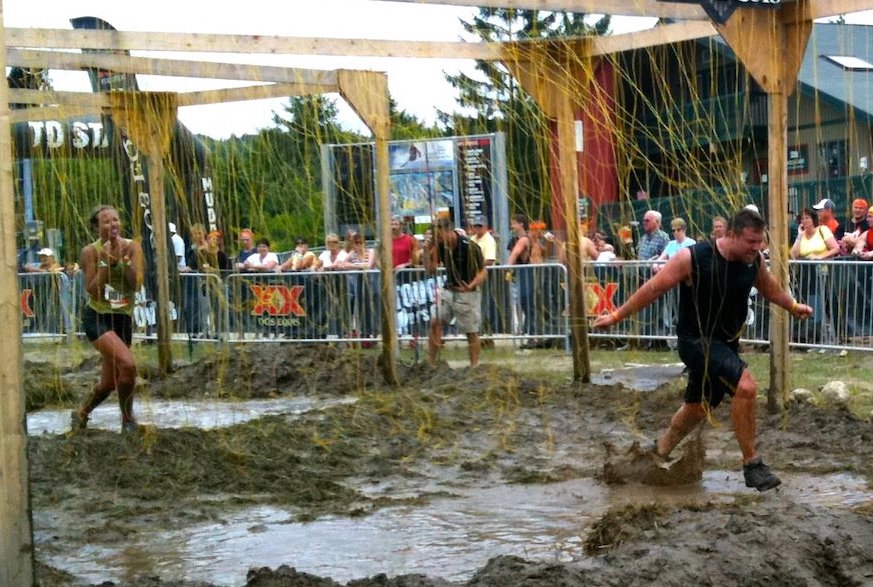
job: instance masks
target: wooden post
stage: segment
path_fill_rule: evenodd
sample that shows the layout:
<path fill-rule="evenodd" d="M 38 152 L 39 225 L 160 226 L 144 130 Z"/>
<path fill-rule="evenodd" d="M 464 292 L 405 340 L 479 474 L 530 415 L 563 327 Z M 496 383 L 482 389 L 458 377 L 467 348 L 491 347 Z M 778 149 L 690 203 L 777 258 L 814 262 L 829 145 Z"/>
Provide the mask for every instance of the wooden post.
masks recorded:
<path fill-rule="evenodd" d="M 6 82 L 0 85 L 0 241 L 4 270 L 0 272 L 0 324 L 5 325 L 0 340 L 0 349 L 3 359 L 0 363 L 0 461 L 0 558 L 0 585 L 28 586 L 34 584 L 32 524 L 31 526 L 24 394 L 22 384 L 21 314 L 17 277 L 17 264 L 11 134 Z M 5 46 L 5 31 L 0 3 L 0 47 Z M 0 57 L 0 69 L 5 70 L 5 55 Z"/>
<path fill-rule="evenodd" d="M 795 90 L 797 78 L 812 27 L 809 2 L 785 3 L 776 11 L 753 8 L 738 8 L 726 24 L 717 28 L 753 77 L 768 93 L 768 212 L 770 252 L 770 270 L 783 289 L 788 287 L 787 146 L 787 99 Z M 770 386 L 768 392 L 768 410 L 777 413 L 788 401 L 788 359 L 789 325 L 787 313 L 782 309 L 771 305 L 770 340 Z"/>
<path fill-rule="evenodd" d="M 586 383 L 590 381 L 591 372 L 588 348 L 587 307 L 585 299 L 577 204 L 578 192 L 578 164 L 575 149 L 574 112 L 590 76 L 590 67 L 581 67 L 587 60 L 588 51 L 586 42 L 551 42 L 553 43 L 519 44 L 509 46 L 503 61 L 522 86 L 537 102 L 547 116 L 556 121 L 563 209 L 567 235 L 565 246 L 567 263 L 574 380 Z"/>
<path fill-rule="evenodd" d="M 380 245 L 379 249 L 381 270 L 382 360 L 383 377 L 387 384 L 394 385 L 398 383 L 396 364 L 397 336 L 395 322 L 396 311 L 391 229 L 390 224 L 389 180 L 388 173 L 389 162 L 388 143 L 390 131 L 387 78 L 384 73 L 348 70 L 337 70 L 339 92 L 373 132 L 376 148 L 377 196 L 380 221 Z"/>
<path fill-rule="evenodd" d="M 157 326 L 159 363 L 161 374 L 166 375 L 172 368 L 171 339 L 171 325 L 169 307 L 169 270 L 167 244 L 168 231 L 165 209 L 164 176 L 164 158 L 168 152 L 176 116 L 176 97 L 175 93 L 109 92 L 112 117 L 130 136 L 138 147 L 148 158 L 150 211 L 152 216 L 152 245 L 155 256 L 157 284 Z"/>

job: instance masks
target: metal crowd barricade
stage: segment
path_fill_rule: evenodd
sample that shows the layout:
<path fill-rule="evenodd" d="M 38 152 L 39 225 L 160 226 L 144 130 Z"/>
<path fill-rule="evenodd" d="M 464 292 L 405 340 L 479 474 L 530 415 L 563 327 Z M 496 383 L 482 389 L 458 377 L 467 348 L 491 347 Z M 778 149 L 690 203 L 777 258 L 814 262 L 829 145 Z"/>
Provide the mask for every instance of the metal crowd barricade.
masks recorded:
<path fill-rule="evenodd" d="M 228 301 L 224 284 L 219 273 L 190 273 L 180 272 L 177 280 L 170 281 L 170 317 L 176 337 L 192 340 L 216 341 L 225 339 L 228 329 Z M 143 288 L 137 296 L 134 317 L 135 331 L 138 337 L 150 339 L 156 337 L 156 301 L 147 299 Z"/>
<path fill-rule="evenodd" d="M 22 336 L 27 338 L 60 337 L 72 332 L 74 328 L 73 284 L 68 276 L 61 272 L 37 272 L 33 273 L 18 273 L 20 307 L 22 314 Z"/>
<path fill-rule="evenodd" d="M 287 339 L 302 342 L 347 341 L 359 338 L 355 326 L 355 319 L 372 332 L 372 318 L 378 323 L 378 312 L 374 318 L 365 310 L 378 307 L 377 292 L 372 286 L 374 271 L 323 271 L 318 272 L 262 273 L 229 274 L 226 281 L 229 306 L 229 342 L 252 340 L 280 342 Z M 353 303 L 357 305 L 357 311 L 353 312 Z M 350 293 L 353 289 L 354 301 Z"/>
<path fill-rule="evenodd" d="M 803 322 L 797 321 L 792 328 L 792 343 L 799 347 L 863 350 L 871 350 L 870 338 L 873 333 L 873 263 L 851 257 L 820 261 L 807 261 L 797 260 L 790 263 L 790 284 L 795 298 L 813 307 L 814 311 L 813 317 Z"/>
<path fill-rule="evenodd" d="M 613 311 L 622 304 L 654 274 L 653 268 L 656 264 L 652 262 L 626 261 L 611 261 L 609 262 L 585 264 L 584 272 L 587 314 L 590 322 L 599 315 Z M 672 341 L 675 336 L 675 323 L 678 305 L 678 290 L 672 290 L 662 296 L 646 308 L 606 331 L 589 330 L 589 336 L 596 338 L 614 338 L 645 341 L 661 340 Z"/>

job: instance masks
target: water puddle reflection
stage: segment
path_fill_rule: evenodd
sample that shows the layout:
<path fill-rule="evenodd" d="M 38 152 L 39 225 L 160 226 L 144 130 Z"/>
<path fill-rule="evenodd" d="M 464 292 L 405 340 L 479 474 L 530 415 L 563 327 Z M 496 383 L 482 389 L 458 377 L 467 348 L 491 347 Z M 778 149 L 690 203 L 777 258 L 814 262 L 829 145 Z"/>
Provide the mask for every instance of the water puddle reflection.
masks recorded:
<path fill-rule="evenodd" d="M 150 399 L 144 401 L 136 398 L 134 411 L 140 423 L 146 425 L 153 425 L 159 428 L 173 428 L 192 427 L 207 429 L 231 426 L 268 415 L 296 415 L 341 404 L 354 402 L 356 398 L 318 399 L 298 397 L 288 398 L 240 401 L 234 402 L 214 400 L 187 401 Z M 70 429 L 70 410 L 42 410 L 26 414 L 28 435 L 67 433 Z M 88 427 L 114 431 L 120 431 L 120 418 L 117 404 L 111 398 L 92 413 Z"/>
<path fill-rule="evenodd" d="M 636 391 L 652 391 L 664 384 L 675 380 L 681 376 L 685 365 L 681 363 L 676 363 L 652 365 L 628 363 L 628 367 L 620 369 L 604 369 L 591 377 L 592 383 L 596 385 L 620 385 Z"/>
<path fill-rule="evenodd" d="M 584 539 L 588 526 L 612 506 L 656 502 L 674 504 L 732 501 L 739 494 L 755 494 L 743 486 L 740 472 L 709 471 L 701 483 L 682 487 L 662 488 L 634 486 L 607 487 L 592 479 L 579 479 L 548 485 L 511 485 L 470 491 L 457 498 L 439 498 L 424 506 L 406 506 L 383 509 L 363 518 L 325 517 L 309 523 L 295 523 L 291 512 L 268 506 L 255 507 L 226 516 L 223 522 L 193 525 L 177 531 L 142 531 L 126 538 L 123 545 L 96 546 L 74 554 L 57 552 L 59 544 L 51 542 L 62 516 L 49 511 L 34 512 L 37 544 L 45 543 L 47 553 L 40 548 L 40 559 L 94 584 L 107 580 L 124 581 L 143 573 L 193 581 L 206 581 L 219 585 L 242 585 L 248 566 L 277 566 L 285 564 L 342 582 L 382 573 L 390 575 L 420 573 L 453 581 L 468 581 L 475 571 L 496 555 L 518 555 L 531 560 L 564 562 L 584 558 Z M 787 475 L 772 497 L 831 507 L 846 507 L 873 499 L 864 479 L 845 474 L 823 476 Z"/>

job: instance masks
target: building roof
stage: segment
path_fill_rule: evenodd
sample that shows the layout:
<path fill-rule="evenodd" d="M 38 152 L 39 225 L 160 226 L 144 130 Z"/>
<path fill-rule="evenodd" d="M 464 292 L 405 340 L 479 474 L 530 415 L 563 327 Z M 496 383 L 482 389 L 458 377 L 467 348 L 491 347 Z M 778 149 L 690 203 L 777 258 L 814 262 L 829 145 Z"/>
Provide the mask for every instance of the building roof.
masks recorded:
<path fill-rule="evenodd" d="M 873 26 L 825 23 L 816 23 L 813 27 L 800 71 L 798 80 L 804 93 L 818 93 L 821 98 L 837 107 L 847 106 L 856 109 L 856 116 L 866 118 L 868 122 L 873 121 Z"/>

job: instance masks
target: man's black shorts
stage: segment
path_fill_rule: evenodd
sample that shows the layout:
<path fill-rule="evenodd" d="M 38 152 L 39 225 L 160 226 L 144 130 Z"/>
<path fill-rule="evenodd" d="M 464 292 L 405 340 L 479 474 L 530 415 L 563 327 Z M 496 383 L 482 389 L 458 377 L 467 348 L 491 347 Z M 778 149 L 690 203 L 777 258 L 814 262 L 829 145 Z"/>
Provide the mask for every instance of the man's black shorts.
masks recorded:
<path fill-rule="evenodd" d="M 733 395 L 746 364 L 739 356 L 737 346 L 719 340 L 679 337 L 677 349 L 682 360 L 688 368 L 688 382 L 684 398 L 686 403 L 699 403 L 705 400 L 712 408 L 720 404 L 725 394 Z"/>
<path fill-rule="evenodd" d="M 132 342 L 132 317 L 126 314 L 108 313 L 99 313 L 89 306 L 86 306 L 83 313 L 83 327 L 87 337 L 90 342 L 94 342 L 103 334 L 111 331 L 116 333 L 119 337 L 127 346 L 131 346 Z"/>

